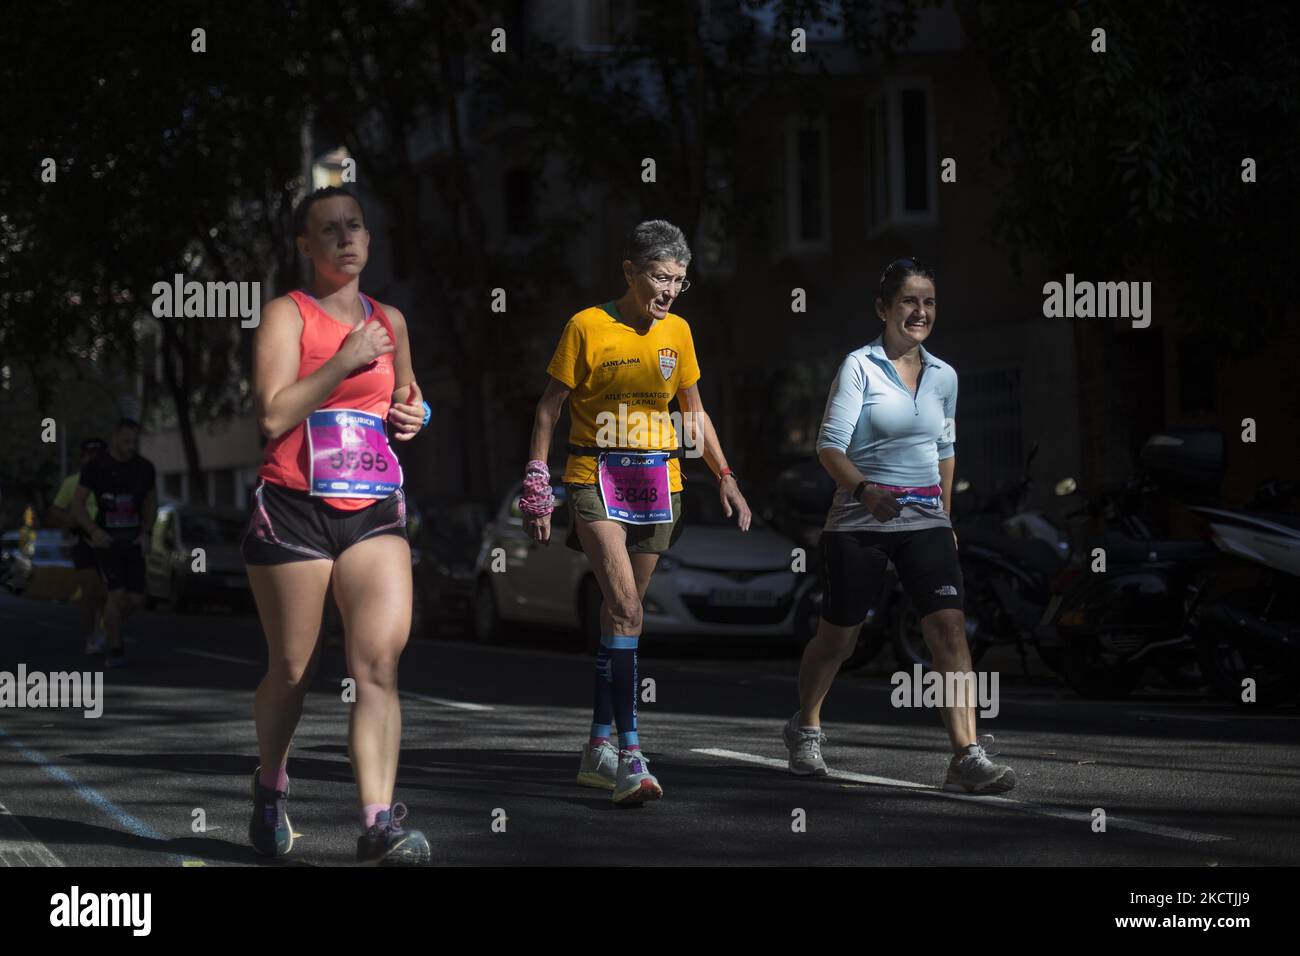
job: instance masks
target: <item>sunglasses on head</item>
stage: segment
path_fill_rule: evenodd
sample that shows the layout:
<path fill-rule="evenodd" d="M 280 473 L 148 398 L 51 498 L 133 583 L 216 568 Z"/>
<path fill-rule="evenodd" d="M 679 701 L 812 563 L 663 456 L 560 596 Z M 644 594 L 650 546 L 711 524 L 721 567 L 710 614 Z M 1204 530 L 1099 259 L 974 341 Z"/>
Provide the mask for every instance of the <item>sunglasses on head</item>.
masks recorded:
<path fill-rule="evenodd" d="M 934 279 L 933 270 L 911 257 L 905 257 L 894 260 L 886 266 L 881 275 L 880 284 L 882 290 L 889 275 L 896 270 L 914 270 L 928 278 Z"/>

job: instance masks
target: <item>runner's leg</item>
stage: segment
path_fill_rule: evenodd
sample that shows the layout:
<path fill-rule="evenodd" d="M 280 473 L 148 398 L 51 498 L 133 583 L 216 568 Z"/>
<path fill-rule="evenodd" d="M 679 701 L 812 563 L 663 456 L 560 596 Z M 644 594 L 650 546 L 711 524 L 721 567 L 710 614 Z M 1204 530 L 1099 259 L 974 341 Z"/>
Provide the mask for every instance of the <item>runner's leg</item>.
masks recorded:
<path fill-rule="evenodd" d="M 608 739 L 613 718 L 613 680 L 610 648 L 602 644 L 598 651 L 594 714 L 589 746 L 595 746 L 600 739 Z M 656 553 L 638 552 L 629 555 L 635 582 L 638 604 L 643 606 L 644 598 L 659 557 Z M 601 636 L 620 634 L 607 602 L 602 598 L 600 613 Z"/>
<path fill-rule="evenodd" d="M 110 651 L 119 651 L 123 648 L 121 631 L 127 592 L 122 588 L 116 588 L 107 592 L 104 616 L 105 630 L 107 637 L 107 646 Z"/>
<path fill-rule="evenodd" d="M 816 634 L 806 647 L 801 661 L 799 673 L 799 692 L 800 702 L 799 725 L 805 727 L 817 727 L 821 726 L 820 709 L 842 665 L 853 653 L 862 625 L 841 626 L 833 625 L 821 617 Z"/>
<path fill-rule="evenodd" d="M 380 534 L 347 547 L 339 556 L 334 566 L 333 589 L 343 622 L 348 673 L 356 682 L 356 701 L 352 708 L 349 731 L 349 749 L 358 785 L 360 806 L 391 805 L 397 770 L 401 736 L 401 716 L 398 692 L 398 663 L 410 635 L 412 600 L 411 554 L 406 538 L 395 534 Z"/>
<path fill-rule="evenodd" d="M 964 612 L 954 609 L 942 609 L 926 615 L 920 621 L 925 642 L 932 655 L 933 670 L 945 675 L 952 673 L 968 674 L 972 672 L 972 662 L 966 635 Z M 972 700 L 962 706 L 952 705 L 941 708 L 941 714 L 955 753 L 961 753 L 977 741 L 975 723 L 976 709 Z"/>
<path fill-rule="evenodd" d="M 79 610 L 82 636 L 89 639 L 98 629 L 98 617 L 101 603 L 104 597 L 104 588 L 99 572 L 93 568 L 82 568 L 75 571 L 75 576 L 80 592 Z"/>
<path fill-rule="evenodd" d="M 589 522 L 575 515 L 577 532 L 584 551 L 588 556 L 602 594 L 602 644 L 597 663 L 598 673 L 609 673 L 612 709 L 619 730 L 620 747 L 637 745 L 634 729 L 636 649 L 642 626 L 640 595 L 630 555 L 626 549 L 626 531 L 620 523 L 612 521 Z"/>
<path fill-rule="evenodd" d="M 284 767 L 318 652 L 322 609 L 333 563 L 322 558 L 274 565 L 248 565 L 248 576 L 268 645 L 268 670 L 256 690 L 254 706 L 261 764 L 267 774 Z"/>
<path fill-rule="evenodd" d="M 822 535 L 822 558 L 825 570 L 824 606 L 816 634 L 806 647 L 801 662 L 799 678 L 800 709 L 797 726 L 807 728 L 821 727 L 820 709 L 841 666 L 852 654 L 873 598 L 877 595 L 888 561 L 888 554 L 863 535 L 851 532 L 837 532 Z"/>
<path fill-rule="evenodd" d="M 637 648 L 643 624 L 641 601 L 659 556 L 648 553 L 630 554 L 627 550 L 625 529 L 619 523 L 611 521 L 589 522 L 575 514 L 575 528 L 584 552 L 588 555 L 603 596 L 601 652 L 597 660 L 598 681 L 608 674 L 613 717 L 619 731 L 619 756 L 613 782 L 613 798 L 616 803 L 633 804 L 661 797 L 663 792 L 641 752 L 636 726 L 637 682 Z"/>

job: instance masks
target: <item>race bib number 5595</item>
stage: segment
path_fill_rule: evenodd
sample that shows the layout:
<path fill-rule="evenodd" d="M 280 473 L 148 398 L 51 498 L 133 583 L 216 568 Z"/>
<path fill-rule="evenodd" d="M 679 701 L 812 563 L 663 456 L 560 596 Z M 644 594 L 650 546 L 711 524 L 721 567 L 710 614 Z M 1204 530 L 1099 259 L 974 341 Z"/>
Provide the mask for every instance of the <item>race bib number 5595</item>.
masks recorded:
<path fill-rule="evenodd" d="M 308 451 L 310 465 L 309 486 L 310 494 L 321 497 L 384 498 L 403 485 L 402 467 L 389 446 L 382 417 L 348 409 L 329 409 L 312 412 L 307 423 Z"/>

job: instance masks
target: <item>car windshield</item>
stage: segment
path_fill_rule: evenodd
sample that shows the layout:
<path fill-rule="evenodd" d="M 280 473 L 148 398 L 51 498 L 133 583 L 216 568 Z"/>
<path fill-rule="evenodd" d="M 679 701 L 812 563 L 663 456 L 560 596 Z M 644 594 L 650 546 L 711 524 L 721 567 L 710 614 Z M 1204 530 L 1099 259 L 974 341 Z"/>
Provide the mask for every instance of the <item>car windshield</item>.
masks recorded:
<path fill-rule="evenodd" d="M 183 536 L 186 544 L 203 546 L 239 544 L 246 529 L 245 522 L 241 519 L 204 515 L 183 514 L 181 519 Z"/>
<path fill-rule="evenodd" d="M 49 562 L 57 562 L 65 560 L 65 555 L 62 547 L 58 542 L 42 541 L 37 542 L 33 557 L 38 561 Z"/>

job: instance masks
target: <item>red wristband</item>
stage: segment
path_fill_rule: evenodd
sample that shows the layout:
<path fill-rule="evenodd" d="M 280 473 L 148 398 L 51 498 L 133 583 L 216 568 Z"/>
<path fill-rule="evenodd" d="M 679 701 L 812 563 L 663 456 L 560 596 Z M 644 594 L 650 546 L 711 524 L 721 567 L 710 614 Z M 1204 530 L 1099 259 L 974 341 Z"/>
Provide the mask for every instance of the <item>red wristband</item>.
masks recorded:
<path fill-rule="evenodd" d="M 733 471 L 728 467 L 723 467 L 718 476 L 719 483 L 726 477 L 730 476 L 734 478 L 735 476 Z"/>

